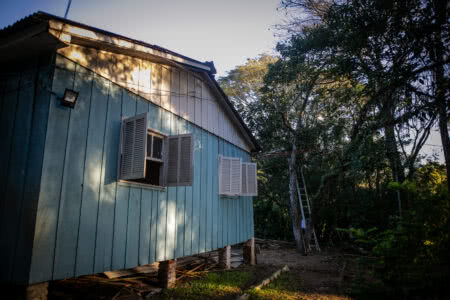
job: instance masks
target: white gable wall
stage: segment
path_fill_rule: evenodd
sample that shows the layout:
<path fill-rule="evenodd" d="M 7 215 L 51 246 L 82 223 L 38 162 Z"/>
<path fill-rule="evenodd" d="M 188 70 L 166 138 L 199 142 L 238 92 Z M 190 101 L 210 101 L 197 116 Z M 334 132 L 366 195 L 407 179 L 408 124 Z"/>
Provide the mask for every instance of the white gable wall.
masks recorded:
<path fill-rule="evenodd" d="M 57 50 L 60 54 L 94 71 L 116 83 L 129 89 L 144 98 L 220 137 L 248 152 L 253 148 L 246 140 L 236 124 L 225 109 L 223 102 L 218 100 L 216 95 L 202 78 L 201 74 L 175 67 L 153 62 L 147 60 L 71 44 L 67 47 Z"/>

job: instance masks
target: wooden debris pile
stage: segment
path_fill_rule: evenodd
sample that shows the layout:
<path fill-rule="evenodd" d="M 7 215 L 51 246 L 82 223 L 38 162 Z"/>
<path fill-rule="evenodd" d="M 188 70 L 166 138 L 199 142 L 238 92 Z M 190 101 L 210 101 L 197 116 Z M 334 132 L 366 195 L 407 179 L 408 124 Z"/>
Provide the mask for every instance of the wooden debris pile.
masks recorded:
<path fill-rule="evenodd" d="M 85 298 L 85 295 L 89 294 L 88 299 L 112 299 L 116 300 L 139 299 L 149 299 L 154 295 L 160 293 L 162 289 L 158 285 L 158 271 L 159 263 L 148 264 L 131 269 L 126 269 L 79 277 L 54 282 L 50 292 L 55 299 L 78 299 Z M 196 255 L 177 259 L 177 265 L 176 269 L 177 277 L 177 281 L 184 281 L 193 278 L 198 278 L 211 271 L 218 270 L 218 251 L 212 251 Z M 233 247 L 231 252 L 232 268 L 236 268 L 243 263 L 242 250 L 237 247 Z"/>
<path fill-rule="evenodd" d="M 294 242 L 290 242 L 278 240 L 265 239 L 255 238 L 255 242 L 257 250 L 257 254 L 258 253 L 258 249 L 265 249 L 276 250 L 282 248 L 294 248 L 296 247 Z"/>

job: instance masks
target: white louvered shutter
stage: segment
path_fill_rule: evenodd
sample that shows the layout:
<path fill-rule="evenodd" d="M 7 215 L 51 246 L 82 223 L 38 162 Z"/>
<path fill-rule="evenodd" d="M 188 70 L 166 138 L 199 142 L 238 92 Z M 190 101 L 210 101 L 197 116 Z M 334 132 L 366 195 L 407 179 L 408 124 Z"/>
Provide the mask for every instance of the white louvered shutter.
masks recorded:
<path fill-rule="evenodd" d="M 231 179 L 230 174 L 231 166 L 231 162 L 230 158 L 226 157 L 219 156 L 219 194 L 225 195 L 229 195 L 231 191 Z"/>
<path fill-rule="evenodd" d="M 128 180 L 145 178 L 145 166 L 147 146 L 147 112 L 139 115 L 122 120 L 121 132 L 120 161 L 119 179 Z"/>
<path fill-rule="evenodd" d="M 241 164 L 242 168 L 242 175 L 241 191 L 241 195 L 246 196 L 248 192 L 247 187 L 247 164 L 245 163 L 243 163 Z"/>
<path fill-rule="evenodd" d="M 178 185 L 189 186 L 193 184 L 193 135 L 181 135 L 179 138 L 180 155 L 179 172 L 179 178 Z"/>
<path fill-rule="evenodd" d="M 167 157 L 166 180 L 168 186 L 185 186 L 192 185 L 193 179 L 193 139 L 192 135 L 188 134 L 180 135 L 172 136 L 168 137 Z"/>
<path fill-rule="evenodd" d="M 232 158 L 231 161 L 231 191 L 232 195 L 239 195 L 241 192 L 241 159 L 239 158 Z"/>
<path fill-rule="evenodd" d="M 240 158 L 228 157 L 219 156 L 219 194 L 233 196 L 241 194 L 241 162 Z"/>
<path fill-rule="evenodd" d="M 246 196 L 257 196 L 257 171 L 256 164 L 254 163 L 243 163 L 241 164 L 242 172 L 242 190 L 241 195 Z"/>

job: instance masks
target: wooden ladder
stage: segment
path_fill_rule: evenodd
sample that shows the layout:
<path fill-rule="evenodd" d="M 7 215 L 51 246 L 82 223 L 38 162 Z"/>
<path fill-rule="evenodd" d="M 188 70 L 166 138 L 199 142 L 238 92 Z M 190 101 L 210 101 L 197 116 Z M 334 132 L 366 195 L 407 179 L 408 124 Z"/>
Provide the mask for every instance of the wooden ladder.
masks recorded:
<path fill-rule="evenodd" d="M 312 250 L 311 247 L 320 252 L 320 248 L 315 231 L 314 227 L 310 228 L 311 232 L 311 237 L 309 245 L 307 245 L 306 240 L 306 235 L 308 227 L 309 222 L 311 222 L 311 208 L 304 177 L 302 168 L 300 168 L 300 183 L 297 175 L 296 184 L 298 199 L 300 206 L 301 213 L 302 219 L 301 226 L 301 230 L 304 230 L 302 237 L 303 245 L 306 251 L 308 252 Z"/>

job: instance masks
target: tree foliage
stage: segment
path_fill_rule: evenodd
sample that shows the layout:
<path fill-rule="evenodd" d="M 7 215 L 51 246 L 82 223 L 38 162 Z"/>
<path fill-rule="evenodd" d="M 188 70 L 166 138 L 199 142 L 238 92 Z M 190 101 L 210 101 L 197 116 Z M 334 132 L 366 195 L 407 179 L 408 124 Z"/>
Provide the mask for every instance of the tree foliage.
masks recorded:
<path fill-rule="evenodd" d="M 440 270 L 439 263 L 449 264 L 444 255 L 448 252 L 449 172 L 450 168 L 449 115 L 450 110 L 449 71 L 450 54 L 449 1 L 427 0 L 386 1 L 360 0 L 337 1 L 319 0 L 282 0 L 280 8 L 288 10 L 291 17 L 281 28 L 287 33 L 277 46 L 278 57 L 261 56 L 232 71 L 219 81 L 241 112 L 265 151 L 255 156 L 259 169 L 260 194 L 255 200 L 255 231 L 260 237 L 281 238 L 293 238 L 292 233 L 287 234 L 287 228 L 296 228 L 290 189 L 293 172 L 303 168 L 312 200 L 314 225 L 321 243 L 328 245 L 340 245 L 349 238 L 335 228 L 355 228 L 352 235 L 360 234 L 367 242 L 366 248 L 381 259 L 378 268 L 384 283 L 390 282 L 395 286 L 417 281 L 401 276 L 406 265 L 412 266 L 406 273 L 417 277 L 422 269 L 426 274 Z M 444 152 L 445 166 L 428 163 L 432 158 L 420 153 L 434 126 L 439 127 Z"/>

